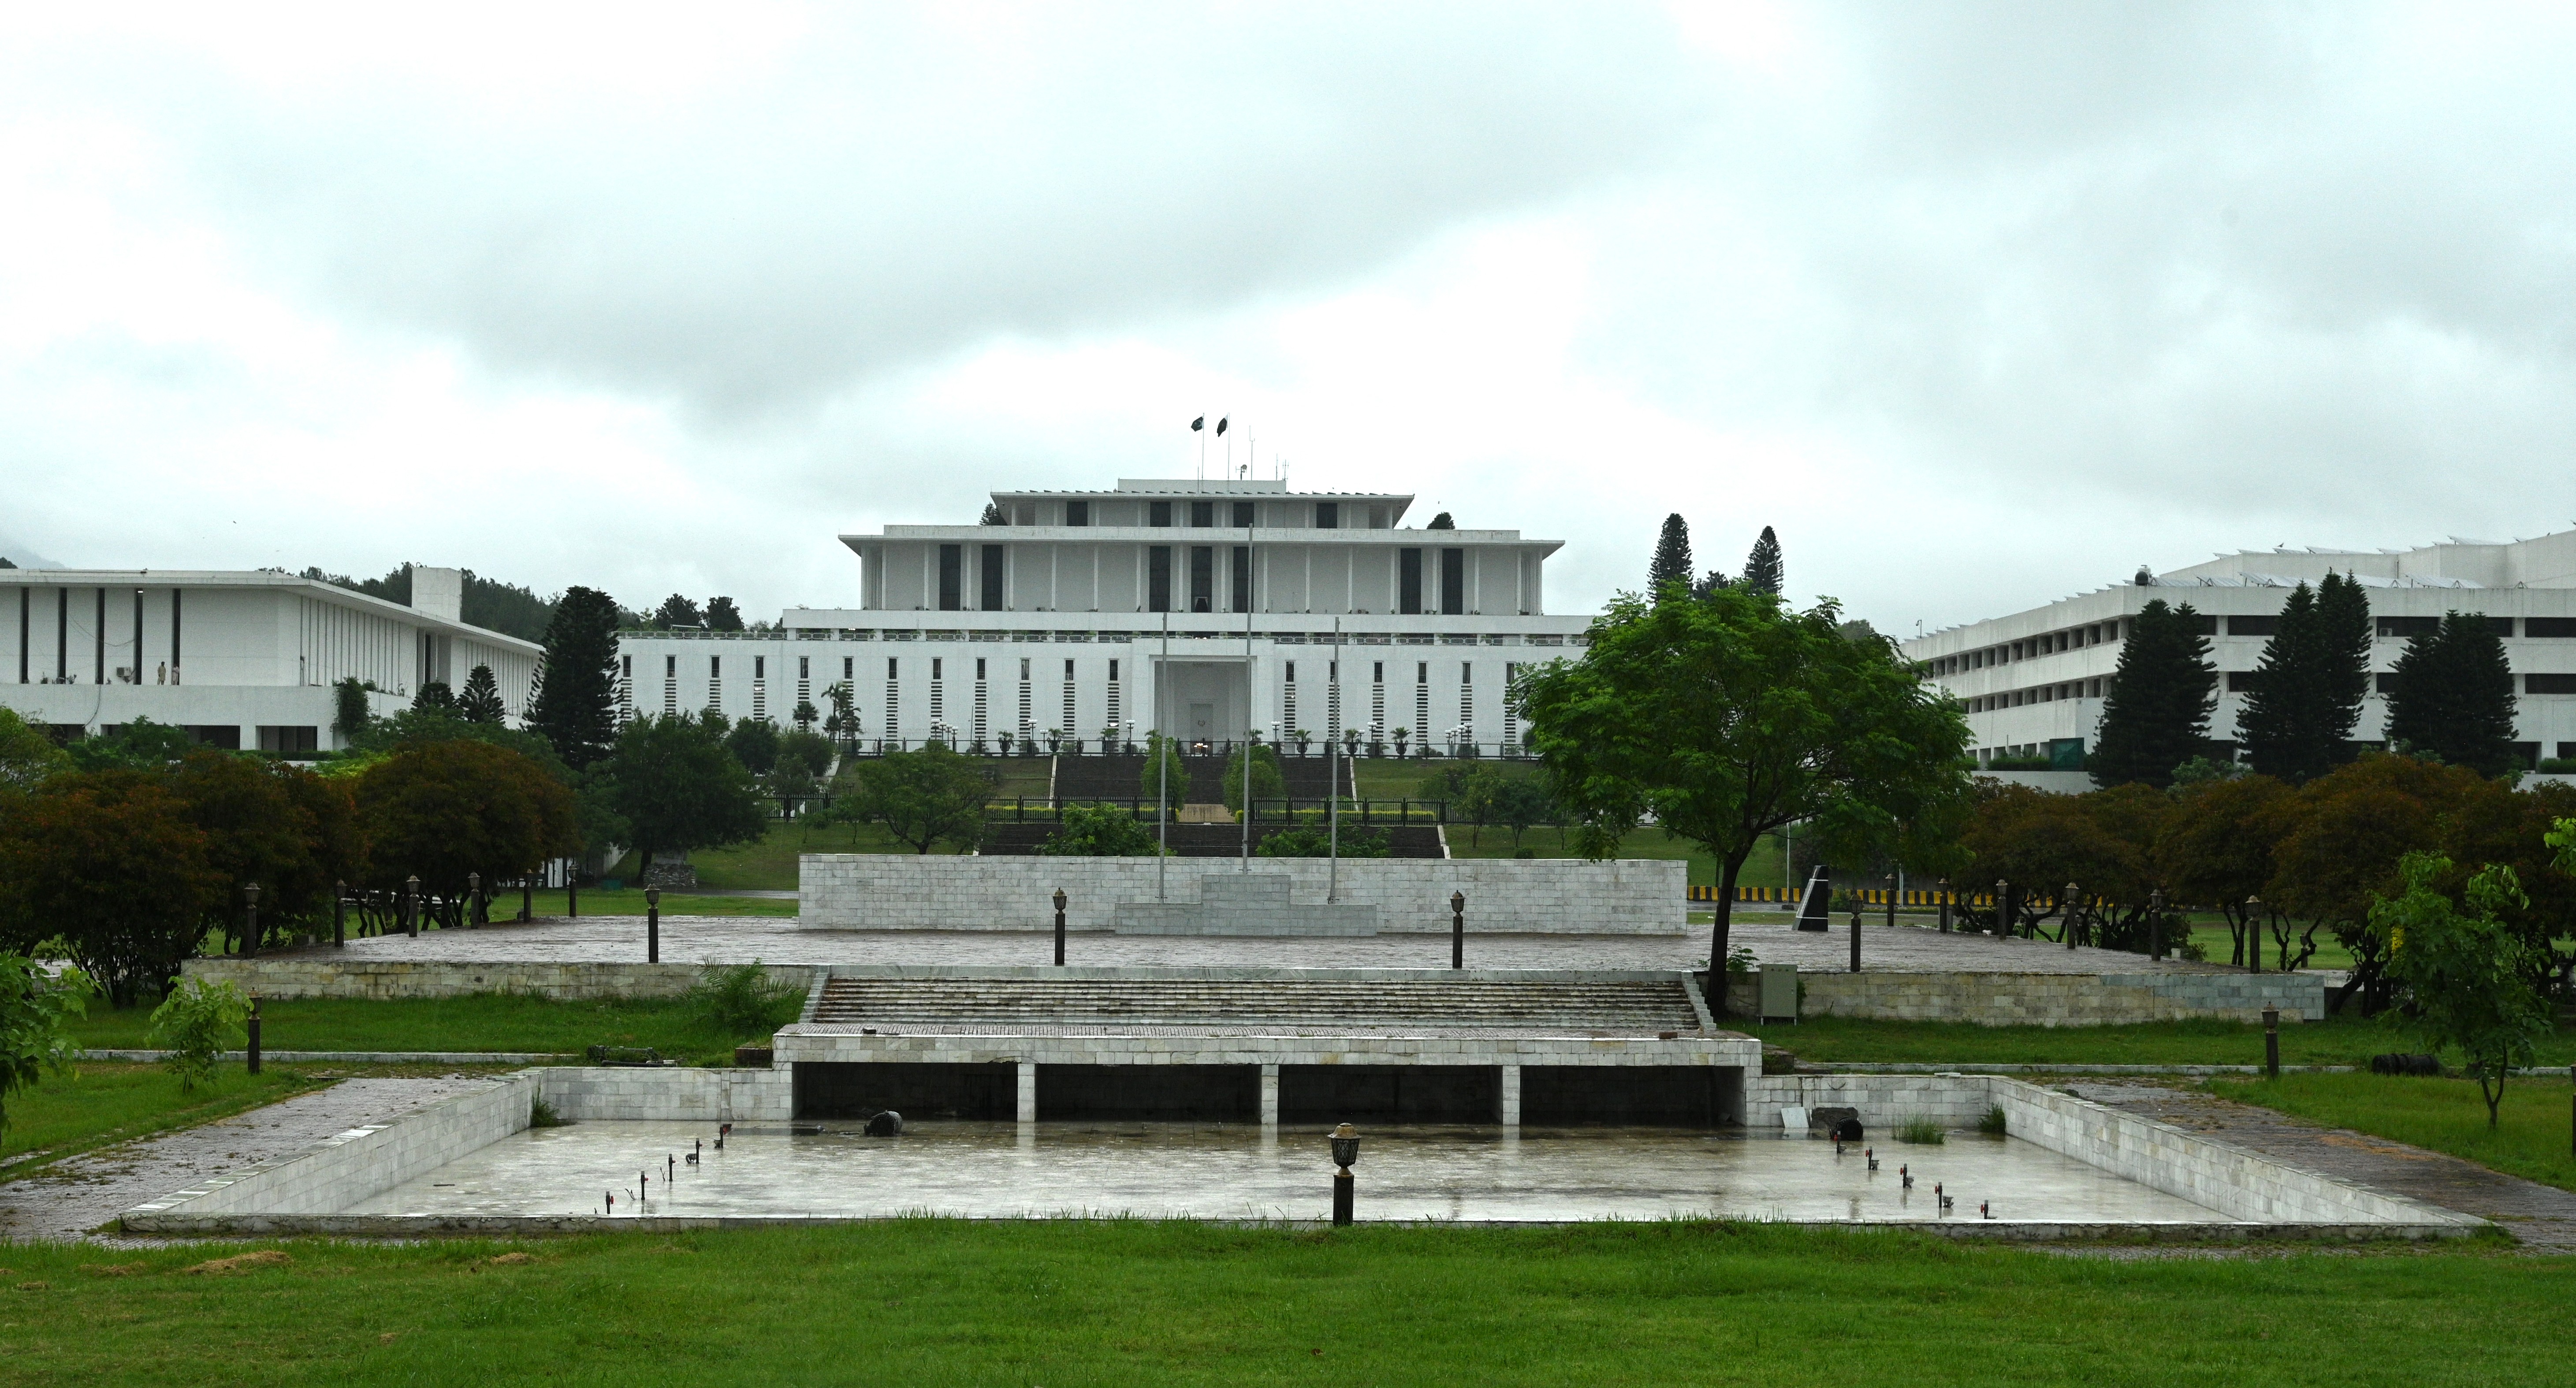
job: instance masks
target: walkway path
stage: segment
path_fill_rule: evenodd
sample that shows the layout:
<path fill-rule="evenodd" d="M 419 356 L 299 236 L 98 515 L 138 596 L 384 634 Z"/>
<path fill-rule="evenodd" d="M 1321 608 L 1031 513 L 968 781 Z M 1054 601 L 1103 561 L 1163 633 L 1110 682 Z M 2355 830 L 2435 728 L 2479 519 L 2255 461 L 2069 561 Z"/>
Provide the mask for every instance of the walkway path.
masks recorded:
<path fill-rule="evenodd" d="M 2066 1086 L 2081 1097 L 2134 1112 L 2366 1188 L 2415 1199 L 2496 1221 L 2534 1249 L 2556 1253 L 2576 1252 L 2576 1193 L 2506 1175 L 2461 1159 L 2349 1130 L 2328 1128 L 2272 1111 L 2200 1093 L 2144 1084 L 2080 1083 Z"/>
<path fill-rule="evenodd" d="M 441 1077 L 353 1079 L 214 1122 L 73 1157 L 19 1179 L 0 1183 L 0 1239 L 76 1239 L 141 1203 L 188 1187 L 198 1180 L 290 1154 L 314 1142 L 361 1125 L 381 1123 L 441 1100 L 491 1083 L 488 1077 L 453 1075 Z"/>

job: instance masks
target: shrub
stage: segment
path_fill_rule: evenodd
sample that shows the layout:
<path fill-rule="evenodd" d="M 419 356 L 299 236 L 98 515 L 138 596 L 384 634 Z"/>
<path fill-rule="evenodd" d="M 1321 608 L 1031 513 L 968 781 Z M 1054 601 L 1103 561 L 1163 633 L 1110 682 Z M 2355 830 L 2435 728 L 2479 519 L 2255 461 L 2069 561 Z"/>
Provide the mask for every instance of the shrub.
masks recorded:
<path fill-rule="evenodd" d="M 771 979 L 758 960 L 746 965 L 706 967 L 689 997 L 705 1024 L 734 1040 L 762 1035 L 793 1020 L 801 1008 L 803 990 Z"/>
<path fill-rule="evenodd" d="M 81 1016 L 94 989 L 87 975 L 77 968 L 67 969 L 55 978 L 25 956 L 0 955 L 0 1131 L 5 1131 L 7 1117 L 5 1104 L 9 1094 L 33 1086 L 46 1071 L 61 1072 L 78 1052 L 64 1028 L 67 1020 Z"/>
<path fill-rule="evenodd" d="M 1075 804 L 1062 808 L 1058 828 L 1037 850 L 1045 856 L 1160 856 L 1161 849 L 1151 830 L 1125 811 L 1112 807 Z"/>
<path fill-rule="evenodd" d="M 1942 1145 L 1946 1139 L 1946 1132 L 1942 1125 L 1930 1119 L 1917 1118 L 1905 1121 L 1897 1127 L 1895 1135 L 1900 1142 L 1918 1145 Z"/>
<path fill-rule="evenodd" d="M 1262 839 L 1255 851 L 1257 857 L 1328 857 L 1333 851 L 1332 836 L 1325 827 L 1300 825 L 1271 832 Z M 1344 858 L 1384 858 L 1390 856 L 1388 835 L 1382 830 L 1360 831 L 1345 827 L 1338 836 L 1338 856 Z"/>
<path fill-rule="evenodd" d="M 2007 1116 L 2005 1110 L 1999 1105 L 1993 1105 L 1980 1119 L 1977 1126 L 1980 1133 L 1993 1136 L 2005 1136 L 2007 1128 Z"/>
<path fill-rule="evenodd" d="M 164 1063 L 180 1080 L 183 1091 L 212 1078 L 214 1063 L 221 1052 L 243 1045 L 248 1037 L 244 1024 L 252 1008 L 249 1000 L 230 981 L 209 982 L 189 977 L 173 987 L 150 1019 L 148 1039 L 171 1052 Z"/>
<path fill-rule="evenodd" d="M 558 1110 L 540 1095 L 532 1095 L 529 1128 L 552 1128 L 570 1125 L 570 1120 L 563 1118 Z"/>

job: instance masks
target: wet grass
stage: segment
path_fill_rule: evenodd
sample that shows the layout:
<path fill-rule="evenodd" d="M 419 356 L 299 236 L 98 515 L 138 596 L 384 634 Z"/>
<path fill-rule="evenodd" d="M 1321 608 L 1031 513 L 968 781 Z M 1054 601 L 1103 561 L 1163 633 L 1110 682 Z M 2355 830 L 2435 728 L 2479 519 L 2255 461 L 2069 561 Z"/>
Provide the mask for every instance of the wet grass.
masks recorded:
<path fill-rule="evenodd" d="M 1803 1062 L 1871 1062 L 2069 1064 L 2262 1064 L 2265 1052 L 2261 1024 L 2209 1019 L 2109 1026 L 1984 1026 L 1971 1023 L 1884 1021 L 1819 1017 L 1800 1022 L 1755 1025 L 1738 1018 L 1720 1023 L 1796 1052 Z M 2283 1064 L 2367 1064 L 2371 1054 L 2415 1049 L 2415 1042 L 2377 1022 L 2351 1017 L 2285 1025 L 2280 1031 Z M 2576 1030 L 2561 1030 L 2541 1043 L 2541 1064 L 2576 1064 Z"/>
<path fill-rule="evenodd" d="M 222 1065 L 211 1081 L 184 1092 L 175 1077 L 160 1066 L 87 1062 L 77 1066 L 72 1074 L 46 1076 L 34 1088 L 11 1094 L 7 1106 L 8 1127 L 0 1133 L 0 1180 L 22 1176 L 69 1156 L 116 1142 L 207 1122 L 303 1092 L 317 1083 L 300 1070 L 266 1066 L 260 1076 L 247 1075 L 238 1063 Z"/>
<path fill-rule="evenodd" d="M 2496 1129 L 2489 1129 L 2486 1109 L 2475 1082 L 2464 1079 L 2359 1074 L 2285 1075 L 2278 1080 L 2214 1078 L 2209 1087 L 2214 1094 L 2336 1127 L 2341 1127 L 2457 1156 L 2509 1174 L 2576 1191 L 2576 1109 L 2570 1109 L 2576 1088 L 2565 1074 L 2511 1078 L 2506 1087 Z"/>
<path fill-rule="evenodd" d="M 651 1048 L 691 1063 L 729 1063 L 735 1041 L 757 1038 L 724 1036 L 704 1021 L 695 1005 L 684 999 L 561 1000 L 527 995 L 489 993 L 422 999 L 283 999 L 263 1002 L 263 1045 L 271 1050 L 491 1051 L 577 1054 L 590 1044 Z M 90 1048 L 144 1048 L 151 1004 L 124 1009 L 96 1009 L 73 1027 L 76 1040 Z"/>
<path fill-rule="evenodd" d="M 0 1331 L 15 1379 L 45 1383 L 608 1383 L 1205 1384 L 1653 1384 L 1686 1383 L 2486 1384 L 2555 1382 L 2565 1345 L 2550 1332 L 2576 1286 L 2576 1260 L 2520 1257 L 2487 1240 L 2430 1251 L 2282 1251 L 2260 1258 L 2075 1258 L 1905 1234 L 1702 1224 L 1599 1224 L 1557 1229 L 1383 1228 L 1301 1232 L 1177 1223 L 921 1222 L 820 1229 L 397 1246 L 321 1241 L 114 1250 L 60 1245 L 0 1248 Z"/>

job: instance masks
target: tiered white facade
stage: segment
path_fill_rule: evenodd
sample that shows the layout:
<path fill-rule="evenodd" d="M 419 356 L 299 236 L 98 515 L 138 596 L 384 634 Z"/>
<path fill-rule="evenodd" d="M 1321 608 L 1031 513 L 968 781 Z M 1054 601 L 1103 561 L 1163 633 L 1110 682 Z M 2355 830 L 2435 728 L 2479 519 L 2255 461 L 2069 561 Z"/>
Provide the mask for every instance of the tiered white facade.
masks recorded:
<path fill-rule="evenodd" d="M 2518 736 L 2526 761 L 2576 756 L 2576 530 L 2509 542 L 2459 540 L 2408 550 L 2285 549 L 2220 556 L 2209 562 L 2072 597 L 2020 613 L 1928 634 L 1901 644 L 1932 680 L 1965 701 L 1978 758 L 2045 756 L 2071 768 L 2096 739 L 2106 689 L 2133 616 L 2148 601 L 2190 604 L 2205 621 L 2222 683 L 2211 737 L 2233 742 L 2247 684 L 2292 585 L 2318 582 L 2330 571 L 2357 576 L 2367 588 L 2378 636 L 2371 661 L 2382 686 L 2411 636 L 2453 611 L 2486 615 L 2503 637 L 2518 694 Z M 2386 700 L 2375 691 L 2366 701 L 2357 738 L 2383 741 Z"/>
<path fill-rule="evenodd" d="M 1346 729 L 1391 745 L 1399 728 L 1417 745 L 1474 744 L 1490 755 L 1519 747 L 1522 728 L 1504 693 L 1519 669 L 1580 647 L 1591 618 L 1545 614 L 1542 564 L 1562 543 L 1498 529 L 1425 529 L 1405 525 L 1409 494 L 1290 493 L 1281 481 L 1123 480 L 1112 491 L 995 491 L 1003 525 L 901 526 L 841 538 L 861 561 L 857 608 L 789 608 L 773 633 L 630 632 L 621 637 L 622 700 L 632 714 L 719 711 L 787 723 L 801 701 L 828 712 L 828 689 L 848 684 L 866 743 L 913 747 L 933 738 L 998 750 L 1001 740 L 1133 741 L 1156 729 L 1191 744 L 1227 745 L 1253 732 L 1266 741 L 1337 737 Z"/>

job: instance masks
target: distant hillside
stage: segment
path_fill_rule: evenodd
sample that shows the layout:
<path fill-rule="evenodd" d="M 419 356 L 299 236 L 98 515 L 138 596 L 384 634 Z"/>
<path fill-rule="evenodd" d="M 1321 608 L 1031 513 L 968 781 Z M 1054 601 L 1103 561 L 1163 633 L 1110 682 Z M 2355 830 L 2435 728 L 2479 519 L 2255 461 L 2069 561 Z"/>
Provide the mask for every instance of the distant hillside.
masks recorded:
<path fill-rule="evenodd" d="M 560 595 L 541 597 L 526 587 L 483 578 L 469 569 L 464 571 L 461 618 L 464 623 L 533 641 L 542 641 Z M 404 564 L 381 578 L 361 580 L 308 567 L 300 576 L 408 606 L 411 598 L 411 565 Z"/>

